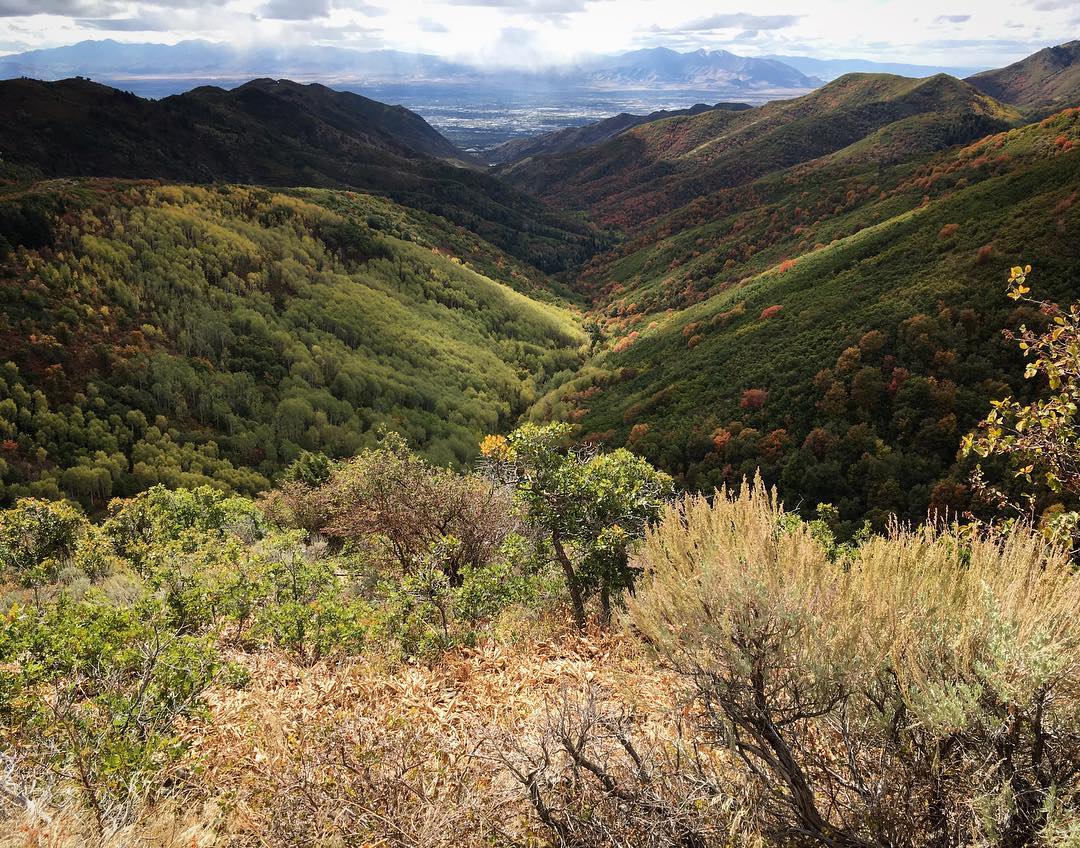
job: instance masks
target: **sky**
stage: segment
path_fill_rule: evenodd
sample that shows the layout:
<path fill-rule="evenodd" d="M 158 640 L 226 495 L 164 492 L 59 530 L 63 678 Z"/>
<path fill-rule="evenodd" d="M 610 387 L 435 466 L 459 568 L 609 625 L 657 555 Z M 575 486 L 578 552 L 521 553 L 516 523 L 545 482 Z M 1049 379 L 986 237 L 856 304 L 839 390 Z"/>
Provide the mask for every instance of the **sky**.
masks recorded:
<path fill-rule="evenodd" d="M 438 3 L 415 0 L 0 0 L 0 54 L 93 39 L 169 43 L 196 38 L 236 44 L 321 44 L 360 49 L 386 48 L 428 53 L 477 64 L 533 67 L 564 62 L 590 55 L 657 46 L 682 50 L 723 48 L 742 55 L 782 54 L 958 66 L 996 67 L 1015 61 L 1041 48 L 1080 37 L 1080 0 L 742 0 L 442 0 Z"/>

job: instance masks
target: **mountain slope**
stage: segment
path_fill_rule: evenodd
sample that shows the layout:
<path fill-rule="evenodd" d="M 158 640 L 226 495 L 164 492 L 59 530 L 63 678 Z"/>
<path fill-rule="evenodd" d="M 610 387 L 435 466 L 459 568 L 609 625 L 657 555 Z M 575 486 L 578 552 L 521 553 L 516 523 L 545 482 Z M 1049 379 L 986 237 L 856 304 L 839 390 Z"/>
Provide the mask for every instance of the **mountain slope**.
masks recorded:
<path fill-rule="evenodd" d="M 1063 107 L 1080 105 L 1080 39 L 1057 46 L 1046 48 L 1018 62 L 1001 69 L 991 70 L 969 77 L 967 81 L 983 92 L 997 99 L 1021 107 L 1033 109 L 1059 109 Z"/>
<path fill-rule="evenodd" d="M 256 80 L 230 91 L 209 86 L 154 102 L 82 79 L 48 83 L 21 79 L 1 82 L 0 148 L 8 165 L 34 169 L 44 176 L 97 176 L 207 182 L 238 182 L 278 186 L 348 187 L 385 194 L 407 205 L 433 212 L 474 230 L 485 239 L 548 271 L 562 268 L 591 251 L 594 237 L 585 225 L 551 211 L 482 172 L 420 118 L 409 111 L 317 85 L 301 85 L 287 81 Z"/>
<path fill-rule="evenodd" d="M 178 186 L 100 181 L 52 181 L 0 191 L 0 231 L 18 242 L 0 246 L 0 383 L 0 499 L 66 493 L 99 508 L 109 496 L 134 492 L 159 481 L 172 486 L 204 483 L 254 492 L 304 448 L 344 457 L 373 442 L 380 425 L 398 429 L 438 463 L 464 463 L 474 455 L 479 437 L 510 425 L 555 375 L 581 366 L 584 336 L 566 309 L 532 300 L 499 281 L 514 282 L 514 261 L 490 247 L 481 248 L 477 263 L 449 253 L 454 244 L 468 249 L 470 234 L 435 230 L 427 218 L 378 197 L 313 189 L 283 195 L 259 188 Z"/>
<path fill-rule="evenodd" d="M 970 506 L 966 467 L 955 459 L 960 437 L 988 411 L 989 399 L 1013 392 L 1020 398 L 1037 387 L 1022 380 L 1023 358 L 999 331 L 1045 320 L 1004 298 L 1004 276 L 1010 264 L 1034 264 L 1039 293 L 1064 301 L 1080 299 L 1080 110 L 1068 110 L 1036 124 L 986 137 L 971 144 L 885 166 L 837 155 L 792 167 L 719 193 L 662 219 L 618 251 L 597 257 L 583 275 L 611 347 L 575 380 L 542 400 L 532 414 L 577 420 L 585 434 L 609 444 L 628 445 L 699 491 L 737 482 L 760 467 L 768 483 L 779 485 L 784 499 L 809 511 L 820 501 L 837 506 L 844 533 L 856 530 L 864 517 L 883 528 L 892 513 L 912 522 L 925 520 L 928 509 L 959 511 Z"/>
<path fill-rule="evenodd" d="M 645 84 L 680 85 L 699 87 L 801 89 L 813 88 L 820 82 L 777 60 L 738 56 L 725 50 L 697 50 L 683 53 L 663 47 L 636 50 L 615 56 L 599 58 L 561 73 L 566 76 L 609 85 L 638 86 Z"/>
<path fill-rule="evenodd" d="M 740 111 L 751 108 L 748 104 L 732 103 L 718 103 L 712 106 L 701 104 L 682 110 L 661 110 L 643 116 L 624 113 L 581 127 L 567 128 L 524 138 L 513 139 L 481 153 L 484 161 L 494 165 L 513 163 L 534 156 L 545 156 L 571 152 L 610 140 L 639 125 L 674 117 L 697 115 L 712 110 Z"/>
<path fill-rule="evenodd" d="M 800 56 L 778 55 L 771 55 L 762 58 L 772 59 L 788 65 L 809 76 L 816 77 L 827 82 L 849 73 L 881 73 L 920 78 L 943 73 L 958 77 L 970 75 L 979 72 L 982 68 L 969 68 L 872 61 L 857 59 L 820 59 Z"/>
<path fill-rule="evenodd" d="M 965 83 L 944 75 L 916 80 L 885 75 L 850 74 L 798 99 L 774 102 L 739 113 L 712 111 L 692 117 L 676 118 L 636 127 L 610 142 L 565 155 L 533 158 L 502 171 L 508 180 L 560 207 L 588 209 L 602 223 L 636 231 L 655 218 L 718 190 L 747 183 L 773 171 L 835 153 L 904 120 L 907 128 L 886 145 L 868 146 L 862 154 L 882 162 L 897 161 L 960 143 L 1019 122 L 1020 116 Z"/>

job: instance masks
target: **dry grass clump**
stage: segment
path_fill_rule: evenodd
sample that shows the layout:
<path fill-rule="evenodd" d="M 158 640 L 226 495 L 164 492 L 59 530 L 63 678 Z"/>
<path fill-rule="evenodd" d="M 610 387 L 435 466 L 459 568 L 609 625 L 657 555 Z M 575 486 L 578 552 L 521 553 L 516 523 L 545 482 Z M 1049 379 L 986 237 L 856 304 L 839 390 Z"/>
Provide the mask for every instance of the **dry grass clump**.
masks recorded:
<path fill-rule="evenodd" d="M 224 844 L 214 826 L 220 813 L 212 806 L 190 808 L 171 802 L 159 806 L 131 824 L 119 828 L 102 839 L 89 835 L 95 833 L 94 826 L 77 806 L 71 804 L 53 812 L 35 806 L 7 819 L 0 819 L 0 848 L 127 848 L 215 848 Z"/>
<path fill-rule="evenodd" d="M 485 647 L 448 654 L 434 667 L 412 666 L 386 671 L 364 662 L 302 669 L 269 654 L 248 658 L 253 685 L 241 692 L 218 691 L 211 694 L 212 721 L 204 725 L 195 747 L 205 760 L 207 786 L 230 797 L 229 845 L 362 844 L 397 846 L 447 846 L 548 844 L 559 835 L 535 815 L 530 789 L 509 766 L 543 745 L 552 751 L 560 745 L 549 722 L 552 706 L 585 691 L 608 709 L 621 711 L 626 732 L 643 733 L 654 747 L 675 710 L 673 681 L 646 662 L 627 640 L 616 637 L 561 638 L 539 644 Z M 564 757 L 534 776 L 545 794 L 566 792 Z M 600 783 L 575 794 L 579 802 L 606 794 Z M 589 743 L 604 758 L 617 739 Z M 620 843 L 577 841 L 578 845 Z"/>
<path fill-rule="evenodd" d="M 761 484 L 732 495 L 689 499 L 673 507 L 646 540 L 641 558 L 647 572 L 629 606 L 629 624 L 688 685 L 706 714 L 703 728 L 714 744 L 736 752 L 745 784 L 757 790 L 755 826 L 777 843 L 812 841 L 829 846 L 1060 845 L 1063 833 L 1077 834 L 1080 758 L 1080 575 L 1064 557 L 1021 529 L 1002 541 L 970 538 L 951 531 L 899 530 L 842 553 L 822 543 L 815 528 L 788 517 Z"/>

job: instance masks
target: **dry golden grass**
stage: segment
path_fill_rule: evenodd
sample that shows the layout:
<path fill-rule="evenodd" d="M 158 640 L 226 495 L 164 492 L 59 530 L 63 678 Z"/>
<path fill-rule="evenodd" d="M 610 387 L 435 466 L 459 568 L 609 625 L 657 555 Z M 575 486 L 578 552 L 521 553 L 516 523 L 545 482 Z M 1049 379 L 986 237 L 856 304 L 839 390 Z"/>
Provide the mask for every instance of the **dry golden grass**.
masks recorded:
<path fill-rule="evenodd" d="M 809 832 L 825 844 L 930 846 L 944 844 L 1042 846 L 1057 843 L 1046 834 L 1080 830 L 1080 573 L 1068 557 L 1022 527 L 1003 537 L 981 538 L 952 529 L 897 529 L 888 536 L 873 538 L 834 559 L 809 525 L 786 518 L 774 495 L 759 484 L 712 498 L 692 497 L 674 505 L 647 536 L 640 557 L 646 571 L 629 603 L 628 623 L 696 692 L 716 744 L 740 751 L 747 781 L 773 793 L 758 809 L 758 827 L 784 844 L 785 833 Z"/>
<path fill-rule="evenodd" d="M 572 635 L 489 643 L 481 648 L 449 652 L 437 664 L 388 667 L 364 659 L 303 667 L 276 653 L 237 654 L 231 658 L 250 672 L 250 684 L 238 690 L 219 685 L 208 692 L 209 720 L 189 722 L 182 730 L 197 768 L 169 791 L 170 802 L 143 811 L 136 822 L 102 840 L 95 839 L 90 821 L 76 813 L 77 803 L 31 810 L 12 822 L 0 848 L 100 848 L 329 845 L 410 846 L 490 846 L 492 837 L 507 844 L 546 844 L 523 789 L 510 775 L 499 758 L 508 744 L 527 746 L 547 732 L 547 712 L 565 696 L 590 691 L 634 717 L 639 731 L 661 739 L 669 730 L 678 692 L 671 678 L 647 662 L 633 641 L 621 636 L 593 634 L 589 638 Z"/>

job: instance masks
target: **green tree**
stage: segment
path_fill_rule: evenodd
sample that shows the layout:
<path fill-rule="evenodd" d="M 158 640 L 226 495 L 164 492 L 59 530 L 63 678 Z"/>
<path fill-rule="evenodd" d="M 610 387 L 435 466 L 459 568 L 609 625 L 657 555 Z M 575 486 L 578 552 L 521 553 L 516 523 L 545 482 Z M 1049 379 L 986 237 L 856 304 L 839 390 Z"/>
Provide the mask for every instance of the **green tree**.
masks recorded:
<path fill-rule="evenodd" d="M 577 626 L 583 630 L 586 625 L 585 601 L 591 593 L 599 592 L 604 622 L 609 618 L 612 596 L 631 587 L 636 573 L 629 563 L 629 549 L 642 535 L 647 525 L 654 520 L 673 491 L 672 479 L 624 448 L 605 454 L 590 446 L 566 447 L 571 427 L 561 422 L 544 425 L 526 424 L 506 437 L 488 436 L 480 448 L 500 478 L 514 483 L 518 501 L 526 516 L 549 537 L 554 555 L 564 575 Z"/>
<path fill-rule="evenodd" d="M 304 450 L 290 465 L 282 475 L 282 479 L 287 482 L 298 482 L 310 487 L 318 486 L 324 483 L 329 479 L 332 469 L 332 462 L 325 454 Z"/>
<path fill-rule="evenodd" d="M 1022 324 L 1018 333 L 1006 331 L 1006 337 L 1016 340 L 1029 361 L 1024 372 L 1027 379 L 1045 378 L 1051 394 L 1026 405 L 1009 396 L 992 402 L 991 411 L 975 431 L 964 438 L 962 451 L 984 458 L 1003 457 L 1012 463 L 1014 476 L 1022 485 L 1018 496 L 1010 495 L 986 482 L 979 466 L 973 481 L 987 499 L 1002 512 L 1035 520 L 1041 493 L 1047 490 L 1074 504 L 1080 497 L 1080 437 L 1077 413 L 1080 403 L 1080 303 L 1066 308 L 1030 297 L 1027 281 L 1032 266 L 1014 266 L 1009 274 L 1008 295 L 1011 299 L 1032 304 L 1051 320 L 1046 330 L 1039 333 Z M 1080 541 L 1080 513 L 1058 507 L 1047 516 L 1046 533 L 1059 541 L 1071 540 L 1074 549 Z"/>

